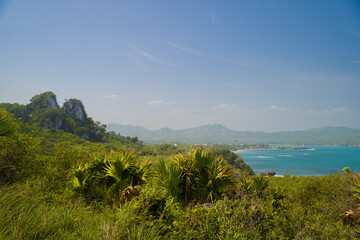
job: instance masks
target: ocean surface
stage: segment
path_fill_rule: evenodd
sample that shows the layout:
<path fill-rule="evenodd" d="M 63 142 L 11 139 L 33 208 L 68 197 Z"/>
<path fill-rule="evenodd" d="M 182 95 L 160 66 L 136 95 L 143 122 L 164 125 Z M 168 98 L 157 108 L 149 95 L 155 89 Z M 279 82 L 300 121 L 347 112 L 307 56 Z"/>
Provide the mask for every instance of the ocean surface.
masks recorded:
<path fill-rule="evenodd" d="M 300 176 L 304 176 L 327 175 L 331 173 L 336 174 L 338 170 L 341 170 L 345 167 L 350 167 L 353 171 L 360 172 L 360 147 L 349 147 L 327 146 L 305 146 L 311 149 L 301 150 L 249 150 L 238 152 L 244 160 L 254 171 L 257 174 L 261 172 L 275 171 L 277 175 L 284 175 L 286 174 Z"/>

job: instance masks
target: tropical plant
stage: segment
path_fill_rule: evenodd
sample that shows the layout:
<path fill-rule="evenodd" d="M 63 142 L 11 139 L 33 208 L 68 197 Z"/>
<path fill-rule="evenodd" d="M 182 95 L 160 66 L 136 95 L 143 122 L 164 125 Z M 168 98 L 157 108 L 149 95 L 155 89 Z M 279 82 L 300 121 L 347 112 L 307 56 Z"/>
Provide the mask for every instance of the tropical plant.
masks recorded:
<path fill-rule="evenodd" d="M 174 200 L 178 200 L 179 186 L 180 179 L 181 173 L 179 169 L 174 163 L 175 162 L 171 162 L 167 164 L 163 159 L 158 160 L 158 161 L 156 166 L 158 175 L 157 180 L 157 181 L 161 187 L 162 186 L 163 191 L 165 198 L 171 198 Z"/>
<path fill-rule="evenodd" d="M 74 190 L 88 198 L 100 199 L 103 198 L 109 202 L 118 203 L 123 203 L 127 200 L 131 200 L 135 196 L 139 195 L 140 185 L 144 183 L 147 179 L 152 161 L 148 160 L 140 165 L 137 155 L 130 151 L 123 151 L 121 152 L 112 152 L 108 154 L 102 159 L 98 159 L 94 162 L 86 167 L 77 169 L 74 173 L 74 183 L 73 181 Z"/>
<path fill-rule="evenodd" d="M 157 163 L 158 181 L 164 190 L 166 196 L 170 196 L 174 199 L 181 201 L 185 204 L 187 204 L 193 201 L 200 202 L 213 201 L 221 198 L 222 194 L 226 187 L 233 184 L 230 168 L 221 157 L 216 157 L 209 152 L 199 148 L 192 151 L 186 155 L 180 154 L 173 156 L 170 163 L 166 164 L 162 159 Z"/>
<path fill-rule="evenodd" d="M 6 137 L 14 135 L 16 133 L 17 125 L 17 124 L 13 118 L 12 114 L 3 109 L 0 109 L 0 137 Z"/>

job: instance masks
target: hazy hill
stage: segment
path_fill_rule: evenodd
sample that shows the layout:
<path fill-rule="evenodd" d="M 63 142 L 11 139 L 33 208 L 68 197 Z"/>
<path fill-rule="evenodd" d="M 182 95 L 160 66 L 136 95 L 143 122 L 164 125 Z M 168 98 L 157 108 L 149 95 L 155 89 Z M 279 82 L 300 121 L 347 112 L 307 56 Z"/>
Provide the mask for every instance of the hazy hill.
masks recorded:
<path fill-rule="evenodd" d="M 143 127 L 128 125 L 124 125 L 113 123 L 107 125 L 107 131 L 114 131 L 122 135 L 133 136 L 137 136 L 145 142 L 154 143 L 174 142 L 189 143 L 257 143 L 290 144 L 322 144 L 347 145 L 360 144 L 360 129 L 354 129 L 342 127 L 329 127 L 312 129 L 301 131 L 288 131 L 272 133 L 243 131 L 237 131 L 229 129 L 219 124 L 207 125 L 194 128 L 189 128 L 181 130 L 174 130 L 167 128 L 163 128 L 159 130 L 150 130 Z"/>

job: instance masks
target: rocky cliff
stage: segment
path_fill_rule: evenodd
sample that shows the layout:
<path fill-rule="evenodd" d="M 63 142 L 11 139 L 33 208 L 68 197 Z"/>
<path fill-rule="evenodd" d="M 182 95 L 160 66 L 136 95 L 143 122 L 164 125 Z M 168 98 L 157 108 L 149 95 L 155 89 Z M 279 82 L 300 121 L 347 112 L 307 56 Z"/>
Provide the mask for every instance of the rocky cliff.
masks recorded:
<path fill-rule="evenodd" d="M 93 141 L 103 141 L 106 133 L 106 126 L 98 122 L 94 122 L 92 118 L 88 117 L 83 104 L 80 100 L 73 98 L 66 101 L 61 108 L 57 102 L 55 93 L 49 91 L 42 93 L 31 98 L 30 103 L 26 105 L 22 105 L 17 103 L 0 103 L 0 107 L 5 109 L 13 114 L 23 122 L 37 127 L 41 127 L 51 129 L 62 130 L 69 133 L 73 133 L 85 139 Z"/>
<path fill-rule="evenodd" d="M 59 106 L 56 99 L 56 95 L 52 92 L 49 91 L 35 96 L 31 98 L 30 102 L 31 103 L 27 105 L 27 107 L 29 111 L 33 111 L 38 109 L 51 108 L 49 109 L 55 108 L 59 108 Z"/>
<path fill-rule="evenodd" d="M 84 106 L 80 100 L 76 99 L 69 99 L 64 103 L 62 108 L 65 112 L 68 115 L 72 118 L 78 121 L 83 121 L 87 119 L 87 115 L 85 111 Z"/>

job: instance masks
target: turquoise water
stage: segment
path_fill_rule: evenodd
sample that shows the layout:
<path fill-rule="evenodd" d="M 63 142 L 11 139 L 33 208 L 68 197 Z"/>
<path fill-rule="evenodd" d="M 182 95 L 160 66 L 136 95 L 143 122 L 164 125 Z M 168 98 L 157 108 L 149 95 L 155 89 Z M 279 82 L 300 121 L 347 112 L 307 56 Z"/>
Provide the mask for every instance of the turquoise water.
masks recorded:
<path fill-rule="evenodd" d="M 341 170 L 345 167 L 350 167 L 353 171 L 360 172 L 360 147 L 346 147 L 324 146 L 306 146 L 311 149 L 303 150 L 252 150 L 242 151 L 238 153 L 242 156 L 245 162 L 252 167 L 255 173 L 273 171 L 275 171 L 277 175 L 283 175 L 287 174 L 301 176 L 322 175 L 326 175 L 330 173 L 336 174 L 338 170 Z"/>

